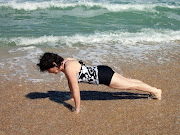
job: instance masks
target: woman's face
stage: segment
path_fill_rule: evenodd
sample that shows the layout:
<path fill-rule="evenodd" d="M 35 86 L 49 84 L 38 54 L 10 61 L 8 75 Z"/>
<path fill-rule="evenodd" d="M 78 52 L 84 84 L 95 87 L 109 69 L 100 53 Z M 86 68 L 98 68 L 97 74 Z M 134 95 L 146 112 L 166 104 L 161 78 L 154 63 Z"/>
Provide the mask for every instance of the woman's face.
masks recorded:
<path fill-rule="evenodd" d="M 47 70 L 49 72 L 47 73 L 52 73 L 56 74 L 60 71 L 58 67 L 54 66 L 56 67 L 51 68 Z"/>

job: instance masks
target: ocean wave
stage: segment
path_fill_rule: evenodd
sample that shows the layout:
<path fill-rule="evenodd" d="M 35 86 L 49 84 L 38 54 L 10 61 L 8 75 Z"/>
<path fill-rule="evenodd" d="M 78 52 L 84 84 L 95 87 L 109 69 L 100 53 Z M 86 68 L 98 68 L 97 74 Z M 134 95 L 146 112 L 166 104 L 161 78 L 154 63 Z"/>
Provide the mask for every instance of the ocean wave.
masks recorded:
<path fill-rule="evenodd" d="M 107 32 L 96 32 L 95 34 L 87 35 L 82 35 L 78 34 L 71 36 L 50 36 L 34 37 L 28 38 L 30 37 L 21 37 L 6 39 L 8 38 L 0 38 L 0 43 L 3 44 L 10 44 L 8 45 L 14 44 L 17 46 L 27 46 L 32 45 L 39 46 L 37 45 L 48 46 L 68 46 L 70 47 L 78 45 L 87 46 L 91 45 L 90 46 L 94 45 L 94 46 L 107 44 L 105 45 L 118 44 L 127 45 L 146 44 L 152 44 L 156 43 L 158 44 L 163 43 L 167 43 L 180 41 L 180 31 L 166 30 L 165 30 L 144 29 L 139 32 L 134 33 L 118 31 L 111 32 L 113 31 Z"/>
<path fill-rule="evenodd" d="M 130 10 L 137 10 L 155 11 L 155 7 L 159 7 L 174 8 L 180 8 L 179 4 L 175 5 L 169 5 L 166 3 L 162 4 L 164 3 L 151 4 L 153 3 L 141 4 L 130 3 L 128 4 L 118 4 L 104 3 L 86 2 L 67 3 L 66 3 L 54 1 L 50 1 L 48 2 L 24 2 L 20 3 L 16 2 L 0 3 L 0 7 L 11 8 L 17 10 L 22 10 L 29 11 L 41 9 L 46 9 L 57 8 L 62 10 L 65 9 L 70 9 L 78 7 L 82 7 L 87 9 L 87 10 L 92 8 L 95 9 L 102 9 L 100 8 L 106 9 L 109 11 L 116 12 Z"/>

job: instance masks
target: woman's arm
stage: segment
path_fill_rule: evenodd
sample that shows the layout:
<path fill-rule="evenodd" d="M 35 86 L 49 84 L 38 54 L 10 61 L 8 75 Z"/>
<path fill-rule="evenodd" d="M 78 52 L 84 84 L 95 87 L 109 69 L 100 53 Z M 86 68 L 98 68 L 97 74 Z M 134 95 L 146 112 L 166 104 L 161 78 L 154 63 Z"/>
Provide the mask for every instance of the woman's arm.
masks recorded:
<path fill-rule="evenodd" d="M 72 63 L 68 63 L 68 66 L 66 65 L 65 73 L 68 80 L 68 84 L 71 91 L 73 95 L 75 103 L 75 107 L 76 109 L 75 113 L 79 113 L 80 111 L 80 92 L 77 78 L 77 74 L 73 67 L 74 67 L 73 63 L 71 64 Z"/>
<path fill-rule="evenodd" d="M 68 79 L 68 84 L 70 91 L 71 98 L 69 99 L 72 101 L 74 101 L 73 92 L 71 84 L 69 80 Z"/>

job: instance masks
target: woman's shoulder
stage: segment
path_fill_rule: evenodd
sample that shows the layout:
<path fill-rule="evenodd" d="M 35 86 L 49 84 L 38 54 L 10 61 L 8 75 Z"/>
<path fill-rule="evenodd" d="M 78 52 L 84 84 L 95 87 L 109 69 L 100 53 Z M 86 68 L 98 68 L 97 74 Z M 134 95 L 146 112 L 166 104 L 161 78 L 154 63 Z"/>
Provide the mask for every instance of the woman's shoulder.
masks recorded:
<path fill-rule="evenodd" d="M 77 59 L 71 58 L 65 58 L 65 63 L 64 64 L 66 72 L 68 70 L 75 71 L 79 71 L 81 67 L 81 66 Z"/>

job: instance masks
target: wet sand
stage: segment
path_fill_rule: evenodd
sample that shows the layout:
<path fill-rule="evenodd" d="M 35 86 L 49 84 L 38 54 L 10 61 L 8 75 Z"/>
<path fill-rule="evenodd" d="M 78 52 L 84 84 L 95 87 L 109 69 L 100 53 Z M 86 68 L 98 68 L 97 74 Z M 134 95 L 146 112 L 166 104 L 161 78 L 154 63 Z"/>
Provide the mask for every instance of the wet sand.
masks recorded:
<path fill-rule="evenodd" d="M 82 110 L 80 114 L 76 115 L 71 111 L 73 108 L 74 104 L 66 101 L 69 97 L 69 92 L 67 91 L 66 80 L 64 80 L 58 84 L 48 84 L 41 82 L 32 83 L 30 82 L 20 82 L 18 80 L 5 81 L 1 76 L 0 93 L 0 134 L 9 135 L 43 135 L 47 134 L 56 135 L 138 135 L 179 135 L 180 133 L 180 86 L 179 79 L 180 81 L 180 61 L 177 60 L 159 65 L 154 65 L 142 63 L 137 63 L 133 66 L 128 63 L 124 63 L 121 67 L 124 76 L 139 79 L 149 84 L 162 89 L 163 91 L 163 96 L 161 101 L 148 99 L 149 95 L 150 94 L 137 91 L 115 90 L 104 86 L 100 86 L 84 84 L 80 84 L 81 94 L 81 106 Z"/>

